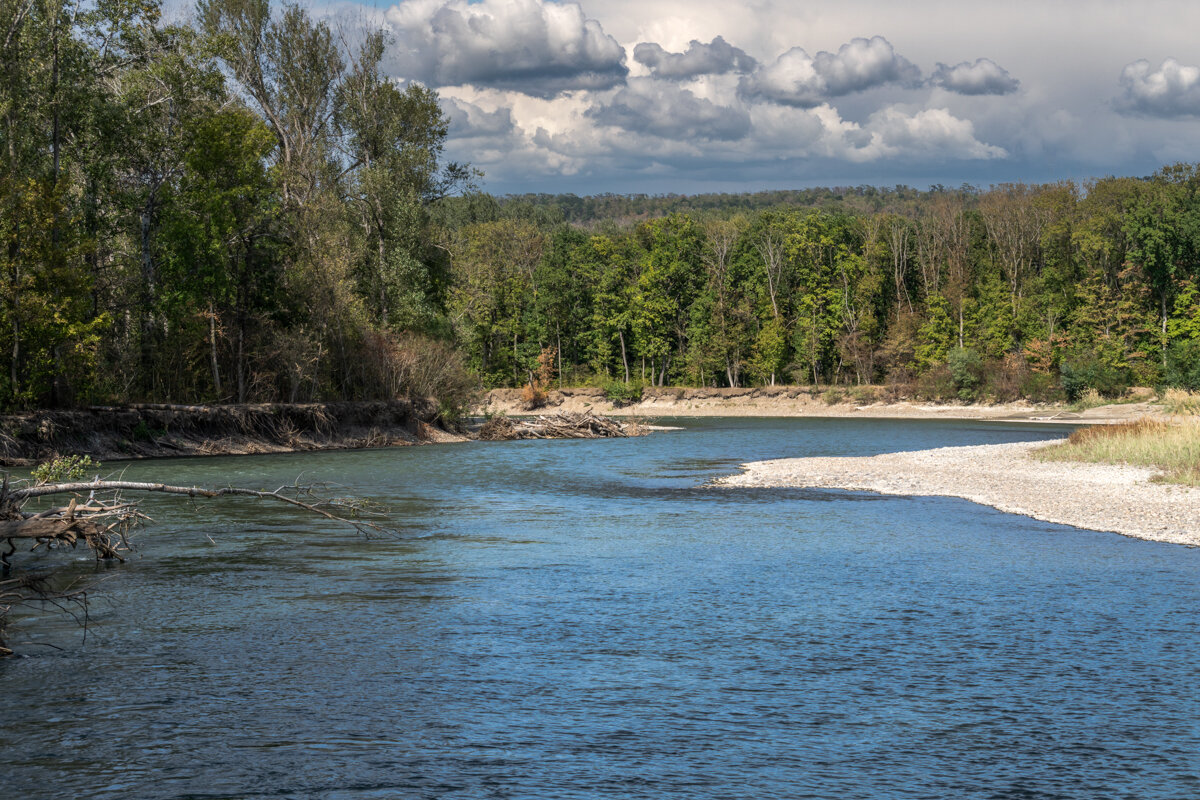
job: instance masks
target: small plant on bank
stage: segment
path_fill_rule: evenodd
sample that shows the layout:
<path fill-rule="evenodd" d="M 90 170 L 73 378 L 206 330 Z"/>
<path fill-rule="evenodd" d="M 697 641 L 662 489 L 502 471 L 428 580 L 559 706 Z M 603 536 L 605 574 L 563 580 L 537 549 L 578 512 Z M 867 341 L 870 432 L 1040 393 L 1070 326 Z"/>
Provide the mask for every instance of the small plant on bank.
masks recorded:
<path fill-rule="evenodd" d="M 846 397 L 846 391 L 835 387 L 830 387 L 820 396 L 824 403 L 831 406 L 842 402 Z"/>
<path fill-rule="evenodd" d="M 1105 405 L 1107 401 L 1101 395 L 1096 389 L 1088 388 L 1078 395 L 1077 399 L 1071 405 L 1071 409 L 1077 412 Z"/>
<path fill-rule="evenodd" d="M 42 485 L 82 480 L 88 472 L 94 469 L 98 469 L 102 466 L 100 462 L 92 460 L 90 456 L 71 455 L 56 458 L 38 465 L 31 473 L 36 485 Z"/>
<path fill-rule="evenodd" d="M 552 348 L 543 348 L 537 359 L 538 367 L 536 373 L 531 373 L 529 382 L 521 389 L 522 406 L 524 410 L 534 410 L 542 407 L 546 404 L 548 397 L 547 389 L 554 380 L 556 373 L 554 365 L 556 351 Z"/>
<path fill-rule="evenodd" d="M 618 408 L 638 403 L 642 400 L 645 385 L 640 381 L 634 381 L 627 383 L 614 381 L 603 384 L 602 388 L 605 398 Z"/>

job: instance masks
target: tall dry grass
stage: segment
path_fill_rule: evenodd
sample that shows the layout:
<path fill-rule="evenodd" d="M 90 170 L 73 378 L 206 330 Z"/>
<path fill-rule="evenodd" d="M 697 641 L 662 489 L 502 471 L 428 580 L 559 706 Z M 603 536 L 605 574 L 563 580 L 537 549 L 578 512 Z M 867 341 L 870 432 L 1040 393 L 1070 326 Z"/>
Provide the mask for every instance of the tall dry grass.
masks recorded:
<path fill-rule="evenodd" d="M 1200 415 L 1200 393 L 1182 389 L 1172 388 L 1165 391 L 1160 399 L 1163 408 L 1171 415 L 1195 416 Z"/>
<path fill-rule="evenodd" d="M 1074 431 L 1066 441 L 1037 451 L 1040 458 L 1052 460 L 1127 464 L 1162 469 L 1161 481 L 1200 487 L 1200 418 L 1188 418 L 1169 421 L 1146 418 L 1116 424 L 1086 427 Z"/>

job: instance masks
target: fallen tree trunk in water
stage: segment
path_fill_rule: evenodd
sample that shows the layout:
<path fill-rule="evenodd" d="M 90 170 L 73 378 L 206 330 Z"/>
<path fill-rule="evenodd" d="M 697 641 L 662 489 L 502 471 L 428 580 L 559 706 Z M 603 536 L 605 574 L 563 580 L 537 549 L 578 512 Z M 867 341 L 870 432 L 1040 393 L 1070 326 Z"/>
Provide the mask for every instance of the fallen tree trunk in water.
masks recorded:
<path fill-rule="evenodd" d="M 498 441 L 532 439 L 578 439 L 619 438 L 643 435 L 649 431 L 636 421 L 621 421 L 588 413 L 560 413 L 553 415 L 545 415 L 534 418 L 512 418 L 501 415 L 490 418 L 482 425 L 476 435 L 478 439 L 486 441 Z"/>
<path fill-rule="evenodd" d="M 206 488 L 154 483 L 102 480 L 98 476 L 90 481 L 69 481 L 11 487 L 6 476 L 0 488 L 0 543 L 7 545 L 7 550 L 0 550 L 0 656 L 12 655 L 3 638 L 5 617 L 13 607 L 53 607 L 70 613 L 77 608 L 86 631 L 87 589 L 74 586 L 56 588 L 52 572 L 19 572 L 13 577 L 12 557 L 18 552 L 18 543 L 33 542 L 27 553 L 42 548 L 68 547 L 74 549 L 82 542 L 99 561 L 124 561 L 129 548 L 128 533 L 149 518 L 139 510 L 138 502 L 123 499 L 121 492 L 149 492 L 197 498 L 244 497 L 282 502 L 332 521 L 346 524 L 365 534 L 392 533 L 391 529 L 360 517 L 382 517 L 379 509 L 368 508 L 364 502 L 347 498 L 326 498 L 316 495 L 316 486 L 292 484 L 273 490 L 258 490 L 236 487 Z M 32 499 L 62 494 L 71 495 L 70 502 L 33 512 L 24 509 Z"/>

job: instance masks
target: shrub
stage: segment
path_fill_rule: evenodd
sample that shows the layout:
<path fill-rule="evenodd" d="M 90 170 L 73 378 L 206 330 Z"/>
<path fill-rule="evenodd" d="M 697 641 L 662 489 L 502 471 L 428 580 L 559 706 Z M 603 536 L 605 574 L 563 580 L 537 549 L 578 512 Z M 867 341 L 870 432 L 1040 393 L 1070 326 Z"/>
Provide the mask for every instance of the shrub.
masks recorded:
<path fill-rule="evenodd" d="M 1030 372 L 1023 380 L 1020 387 L 1021 395 L 1032 402 L 1041 403 L 1057 402 L 1063 398 L 1063 391 L 1060 384 L 1053 375 L 1039 372 Z"/>
<path fill-rule="evenodd" d="M 830 387 L 820 396 L 824 403 L 831 406 L 842 402 L 846 397 L 846 391 L 835 387 Z"/>
<path fill-rule="evenodd" d="M 989 362 L 985 369 L 984 378 L 987 394 L 999 402 L 1012 402 L 1024 396 L 1024 387 L 1030 375 L 1029 365 L 1024 355 L 1020 353 L 1010 353 L 1002 359 Z"/>
<path fill-rule="evenodd" d="M 37 485 L 83 480 L 87 471 L 101 468 L 101 462 L 95 462 L 87 455 L 72 455 L 56 458 L 40 464 L 32 470 L 32 477 Z"/>
<path fill-rule="evenodd" d="M 865 405 L 873 403 L 878 400 L 876 388 L 866 385 L 853 386 L 849 391 L 850 397 L 856 404 Z"/>
<path fill-rule="evenodd" d="M 942 364 L 934 366 L 918 377 L 913 387 L 913 394 L 918 399 L 926 400 L 943 401 L 957 396 L 957 390 L 952 373 L 947 365 Z"/>
<path fill-rule="evenodd" d="M 1164 376 L 1164 384 L 1170 387 L 1195 391 L 1200 390 L 1200 342 L 1189 340 L 1174 343 L 1168 347 L 1166 368 Z"/>
<path fill-rule="evenodd" d="M 533 383 L 529 383 L 522 387 L 521 396 L 521 403 L 523 410 L 530 411 L 537 409 L 545 405 L 547 400 L 547 394 L 540 386 Z"/>
<path fill-rule="evenodd" d="M 613 381 L 604 384 L 602 388 L 605 396 L 615 407 L 622 407 L 640 402 L 643 396 L 644 384 L 640 381 L 634 381 L 627 383 Z"/>
<path fill-rule="evenodd" d="M 1060 366 L 1060 381 L 1069 401 L 1077 401 L 1086 390 L 1093 389 L 1104 397 L 1120 397 L 1130 386 L 1130 375 L 1127 367 L 1118 366 L 1094 353 L 1088 353 L 1063 361 Z"/>
<path fill-rule="evenodd" d="M 948 353 L 947 362 L 957 397 L 961 400 L 970 402 L 976 399 L 983 376 L 983 360 L 975 350 L 968 348 L 955 348 Z"/>

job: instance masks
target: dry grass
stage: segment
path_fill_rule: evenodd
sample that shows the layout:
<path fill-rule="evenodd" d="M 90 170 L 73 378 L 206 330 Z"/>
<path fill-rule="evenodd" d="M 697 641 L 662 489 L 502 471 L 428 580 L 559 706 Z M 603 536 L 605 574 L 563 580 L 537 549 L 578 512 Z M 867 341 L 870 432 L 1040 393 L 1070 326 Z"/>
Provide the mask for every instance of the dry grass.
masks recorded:
<path fill-rule="evenodd" d="M 1174 388 L 1165 390 L 1161 398 L 1161 403 L 1167 413 L 1184 416 L 1195 416 L 1200 415 L 1200 393 Z"/>
<path fill-rule="evenodd" d="M 1150 418 L 1142 418 L 1127 422 L 1081 428 L 1072 433 L 1067 441 L 1038 451 L 1038 456 L 1046 460 L 1078 461 L 1097 463 L 1115 463 L 1156 468 L 1163 471 L 1161 481 L 1200 487 L 1200 419 L 1186 419 L 1169 422 Z"/>

